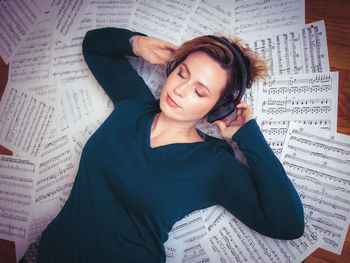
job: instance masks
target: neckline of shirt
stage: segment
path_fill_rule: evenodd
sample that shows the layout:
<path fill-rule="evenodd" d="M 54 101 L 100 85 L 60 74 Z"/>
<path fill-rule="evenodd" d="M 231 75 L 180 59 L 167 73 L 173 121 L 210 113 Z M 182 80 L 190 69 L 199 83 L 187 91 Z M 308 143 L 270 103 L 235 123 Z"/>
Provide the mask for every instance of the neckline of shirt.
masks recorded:
<path fill-rule="evenodd" d="M 171 143 L 164 145 L 153 147 L 151 147 L 150 140 L 151 132 L 151 128 L 153 121 L 155 117 L 158 112 L 156 111 L 151 114 L 150 113 L 150 118 L 148 121 L 147 128 L 146 126 L 145 133 L 146 147 L 151 150 L 158 150 L 165 149 L 170 147 L 185 146 L 185 147 L 192 146 L 199 144 L 205 145 L 211 142 L 207 141 L 189 142 L 180 143 L 182 142 L 176 143 Z"/>

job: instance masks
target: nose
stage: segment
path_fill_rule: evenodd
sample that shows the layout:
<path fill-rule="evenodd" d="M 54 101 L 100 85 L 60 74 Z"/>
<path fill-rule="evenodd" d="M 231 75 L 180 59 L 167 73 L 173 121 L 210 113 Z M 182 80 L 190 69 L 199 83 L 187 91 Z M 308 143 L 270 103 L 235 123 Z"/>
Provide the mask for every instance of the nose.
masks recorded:
<path fill-rule="evenodd" d="M 192 86 L 188 83 L 185 83 L 181 84 L 176 87 L 175 86 L 174 92 L 176 95 L 182 98 L 185 97 L 190 89 L 190 86 Z"/>

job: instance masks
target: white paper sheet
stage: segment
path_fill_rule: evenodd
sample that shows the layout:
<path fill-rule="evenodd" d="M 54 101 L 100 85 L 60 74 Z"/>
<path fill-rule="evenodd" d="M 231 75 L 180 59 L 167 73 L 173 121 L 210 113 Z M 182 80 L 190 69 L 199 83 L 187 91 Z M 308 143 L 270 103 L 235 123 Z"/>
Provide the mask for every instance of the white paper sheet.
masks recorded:
<path fill-rule="evenodd" d="M 210 259 L 210 262 L 274 262 L 278 263 L 285 262 L 301 262 L 323 243 L 315 229 L 306 221 L 305 232 L 301 238 L 288 241 L 269 238 L 258 233 L 243 224 L 229 213 L 225 209 L 215 220 L 210 231 L 200 242 Z"/>
<path fill-rule="evenodd" d="M 13 56 L 9 68 L 9 81 L 13 83 L 22 83 L 32 81 L 36 82 L 50 79 L 51 77 L 52 65 L 51 67 L 52 55 L 53 29 L 54 23 L 51 11 L 39 17 L 35 25 L 26 37 L 25 39 Z"/>
<path fill-rule="evenodd" d="M 29 0 L 24 2 L 20 0 L 2 0 L 0 3 L 0 55 L 3 59 L 6 64 L 8 64 L 12 56 L 33 26 L 42 12 L 37 4 L 35 0 Z"/>
<path fill-rule="evenodd" d="M 57 15 L 56 19 L 55 30 L 57 35 L 57 39 L 58 39 L 64 42 L 69 43 L 74 36 L 79 25 L 79 23 L 82 19 L 87 8 L 90 2 L 86 0 L 64 0 L 57 2 L 56 9 L 57 7 Z"/>
<path fill-rule="evenodd" d="M 187 1 L 181 0 L 177 1 L 165 0 L 142 0 L 138 1 L 130 23 L 131 29 L 141 32 L 150 36 L 157 37 L 175 44 L 179 44 L 179 40 L 189 15 L 194 9 L 198 1 L 199 0 L 191 0 Z"/>
<path fill-rule="evenodd" d="M 325 24 L 323 20 L 301 26 L 287 29 L 283 28 L 273 31 L 265 32 L 264 36 L 260 37 L 255 36 L 247 37 L 246 40 L 249 46 L 260 53 L 267 62 L 270 69 L 269 73 L 271 77 L 283 75 L 306 73 L 329 72 L 329 63 Z"/>
<path fill-rule="evenodd" d="M 38 173 L 35 185 L 35 203 L 43 203 L 49 200 L 56 198 L 63 192 L 71 189 L 75 176 L 77 166 L 73 164 L 73 154 L 71 148 L 71 138 L 67 135 L 61 135 L 47 142 L 43 145 L 41 153 L 37 160 Z"/>
<path fill-rule="evenodd" d="M 28 236 L 31 213 L 31 209 L 33 202 L 33 197 L 32 197 L 36 175 L 35 164 L 29 161 L 6 155 L 0 155 L 0 237 L 7 240 L 18 241 L 25 241 Z"/>
<path fill-rule="evenodd" d="M 340 255 L 343 246 L 350 220 L 350 162 L 349 158 L 350 154 L 350 137 L 334 132 L 326 131 L 291 122 L 289 127 L 285 143 L 281 157 L 281 161 L 289 177 L 300 195 L 303 204 L 305 216 L 309 221 L 322 235 L 324 243 L 321 247 Z"/>
<path fill-rule="evenodd" d="M 94 13 L 95 17 L 96 28 L 109 27 L 117 27 L 128 28 L 132 12 L 136 3 L 136 0 L 119 0 L 107 1 L 91 0 L 90 3 L 90 10 Z"/>
<path fill-rule="evenodd" d="M 63 41 L 59 35 L 55 35 L 55 40 L 53 58 L 53 63 L 52 61 L 53 69 L 53 78 L 58 81 L 63 83 L 70 82 L 75 82 L 83 80 L 91 79 L 91 81 L 95 81 L 88 67 L 85 62 L 84 58 L 82 54 L 82 43 L 85 35 L 87 31 L 94 28 L 95 23 L 92 17 L 92 12 L 88 9 L 83 18 L 81 18 L 80 23 L 76 23 L 78 26 L 74 32 L 74 35 L 71 39 Z"/>
<path fill-rule="evenodd" d="M 233 23 L 232 14 L 229 9 L 225 8 L 224 1 L 214 1 L 200 0 L 197 5 L 193 13 L 189 18 L 186 25 L 181 37 L 181 42 L 189 40 L 199 36 L 213 34 L 217 35 L 222 34 L 226 36 L 234 36 L 234 29 L 235 24 Z"/>
<path fill-rule="evenodd" d="M 207 232 L 203 219 L 203 214 L 199 209 L 186 216 L 175 224 L 170 232 L 168 241 L 164 244 L 166 248 L 167 254 L 167 262 L 182 262 L 186 263 L 203 262 L 208 262 L 209 259 L 201 245 L 199 243 L 201 239 Z"/>
<path fill-rule="evenodd" d="M 320 127 L 327 130 L 336 131 L 337 127 L 338 80 L 338 72 L 331 72 L 319 74 L 314 73 L 275 77 L 268 82 L 260 83 L 258 88 L 259 92 L 258 99 L 259 102 L 258 119 L 261 129 L 266 139 L 278 157 L 282 150 L 283 144 L 289 121 L 298 121 L 308 125 Z"/>
<path fill-rule="evenodd" d="M 304 25 L 305 17 L 305 0 L 271 0 L 267 1 L 255 0 L 247 1 L 235 0 L 234 6 L 233 23 L 235 24 L 236 34 L 244 38 L 250 35 L 264 35 L 264 31 L 279 28 L 286 29 L 295 25 Z"/>
<path fill-rule="evenodd" d="M 39 156 L 40 150 L 45 137 L 51 123 L 54 120 L 55 106 L 46 99 L 40 96 L 32 95 L 27 91 L 21 91 L 19 88 L 12 85 L 7 85 L 4 94 L 0 103 L 0 144 L 19 154 L 23 157 L 32 160 Z"/>
<path fill-rule="evenodd" d="M 105 94 L 103 90 L 96 85 L 96 83 L 92 83 L 89 81 L 81 81 L 79 82 L 71 82 L 60 84 L 57 92 L 57 96 L 59 101 L 59 119 L 62 132 L 63 131 L 69 129 L 71 134 L 77 131 L 97 118 L 106 115 L 105 106 Z"/>

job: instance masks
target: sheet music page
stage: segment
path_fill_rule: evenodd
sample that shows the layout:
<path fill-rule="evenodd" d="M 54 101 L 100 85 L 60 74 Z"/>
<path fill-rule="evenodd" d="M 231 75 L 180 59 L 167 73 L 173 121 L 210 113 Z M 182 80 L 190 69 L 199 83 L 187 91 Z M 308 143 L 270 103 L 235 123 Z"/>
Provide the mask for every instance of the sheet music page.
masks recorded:
<path fill-rule="evenodd" d="M 109 27 L 117 27 L 128 28 L 129 26 L 130 19 L 133 10 L 137 0 L 119 0 L 107 1 L 91 0 L 90 3 L 90 10 L 94 13 L 95 17 L 96 28 Z"/>
<path fill-rule="evenodd" d="M 64 0 L 57 2 L 57 5 L 55 6 L 57 14 L 55 27 L 55 31 L 57 35 L 57 39 L 58 39 L 66 43 L 70 43 L 71 39 L 75 36 L 76 30 L 80 23 L 89 4 L 89 1 L 85 0 Z"/>
<path fill-rule="evenodd" d="M 227 2 L 223 1 L 216 1 L 200 0 L 193 13 L 189 18 L 187 24 L 181 37 L 181 42 L 189 40 L 199 36 L 213 34 L 217 35 L 223 34 L 226 36 L 234 36 L 234 25 L 232 17 L 232 13 L 227 8 Z"/>
<path fill-rule="evenodd" d="M 0 144 L 19 154 L 24 158 L 32 160 L 39 156 L 40 150 L 45 137 L 51 123 L 54 119 L 55 109 L 55 105 L 45 97 L 37 96 L 27 91 L 23 91 L 13 85 L 7 85 L 0 103 Z"/>
<path fill-rule="evenodd" d="M 199 0 L 187 0 L 189 1 L 181 0 L 176 1 L 166 0 L 139 0 L 136 5 L 133 15 L 130 21 L 130 26 L 132 30 L 136 31 L 171 42 L 178 45 L 182 33 L 187 22 L 187 19 L 194 9 Z"/>
<path fill-rule="evenodd" d="M 41 152 L 37 159 L 38 174 L 35 184 L 35 203 L 40 204 L 52 199 L 56 199 L 63 192 L 71 189 L 75 176 L 78 165 L 73 163 L 73 154 L 71 148 L 71 139 L 66 133 L 65 135 L 61 135 L 45 143 Z"/>
<path fill-rule="evenodd" d="M 39 18 L 32 29 L 28 34 L 22 44 L 14 54 L 11 60 L 8 77 L 9 81 L 15 83 L 21 83 L 31 81 L 39 82 L 37 81 L 47 80 L 51 78 L 51 70 L 53 33 L 53 28 L 55 20 L 52 19 L 52 12 L 48 12 L 39 17 Z"/>
<path fill-rule="evenodd" d="M 233 19 L 237 35 L 243 38 L 247 37 L 249 35 L 264 35 L 264 31 L 278 28 L 282 28 L 286 29 L 295 25 L 304 25 L 305 21 L 305 0 L 272 0 L 266 1 L 256 0 L 250 1 L 234 0 Z"/>
<path fill-rule="evenodd" d="M 35 0 L 29 0 L 24 2 L 20 0 L 2 0 L 0 4 L 0 55 L 6 64 L 8 64 L 12 56 L 33 26 L 42 12 L 37 4 Z"/>
<path fill-rule="evenodd" d="M 279 263 L 284 262 L 292 263 L 293 262 L 301 262 L 322 244 L 321 237 L 313 227 L 306 220 L 305 231 L 301 238 L 292 240 L 281 240 L 269 238 L 258 233 L 246 226 L 228 212 L 221 216 L 209 233 L 202 239 L 200 243 L 207 253 L 211 262 L 254 262 L 259 263 L 264 262 L 268 263 L 273 262 Z"/>
<path fill-rule="evenodd" d="M 301 26 L 281 30 L 277 30 L 266 32 L 263 37 L 251 36 L 245 38 L 248 44 L 248 46 L 260 53 L 267 62 L 270 69 L 269 72 L 270 76 L 288 75 L 292 74 L 326 72 L 330 71 L 328 55 L 328 51 L 325 25 L 323 20 Z"/>
<path fill-rule="evenodd" d="M 90 81 L 82 81 L 78 82 L 65 83 L 61 84 L 60 83 L 57 93 L 58 100 L 60 112 L 58 114 L 62 131 L 69 129 L 69 133 L 75 132 L 79 130 L 83 127 L 88 124 L 96 118 L 103 116 L 107 114 L 105 110 L 104 91 L 96 85 L 92 85 Z"/>
<path fill-rule="evenodd" d="M 155 66 L 146 61 L 139 57 L 127 57 L 129 62 L 138 73 L 144 80 L 147 83 L 152 73 L 152 71 Z"/>
<path fill-rule="evenodd" d="M 28 238 L 26 241 L 20 241 L 16 242 L 15 246 L 16 252 L 16 256 L 17 260 L 21 259 L 31 243 L 35 242 L 45 229 L 52 220 L 53 220 L 60 210 L 60 205 L 59 207 L 58 202 L 55 198 L 48 201 L 37 205 L 34 204 L 32 210 L 32 216 L 30 222 Z"/>
<path fill-rule="evenodd" d="M 31 209 L 33 202 L 33 192 L 36 173 L 35 164 L 27 160 L 20 159 L 16 157 L 5 155 L 0 155 L 0 233 L 0 237 L 7 240 L 18 241 L 25 241 L 28 236 L 31 213 Z"/>
<path fill-rule="evenodd" d="M 169 238 L 165 244 L 167 255 L 167 262 L 184 262 L 188 263 L 201 262 L 208 262 L 209 259 L 201 245 L 199 243 L 201 239 L 207 232 L 203 219 L 203 214 L 201 210 L 196 210 L 177 222 L 169 233 Z"/>
<path fill-rule="evenodd" d="M 74 36 L 68 41 L 64 42 L 59 35 L 55 35 L 54 51 L 53 56 L 53 78 L 57 81 L 64 83 L 68 82 L 72 82 L 89 79 L 93 82 L 95 81 L 88 67 L 85 62 L 82 52 L 82 43 L 85 35 L 87 31 L 94 28 L 95 24 L 92 12 L 88 9 L 84 16 L 80 21 L 80 23 L 75 23 L 79 26 L 74 32 Z"/>
<path fill-rule="evenodd" d="M 104 119 L 97 119 L 87 125 L 82 129 L 77 132 L 71 134 L 71 146 L 73 154 L 73 158 L 75 159 L 74 164 L 79 164 L 80 159 L 83 148 L 85 145 L 87 141 L 96 130 L 101 126 L 104 121 Z"/>
<path fill-rule="evenodd" d="M 349 159 L 350 153 L 350 137 L 334 132 L 322 130 L 291 122 L 288 131 L 282 154 L 280 159 L 289 177 L 293 183 L 299 194 L 303 204 L 305 216 L 314 227 L 323 237 L 324 244 L 321 247 L 325 249 L 340 255 L 346 236 L 350 220 L 350 163 Z"/>
<path fill-rule="evenodd" d="M 304 124 L 321 128 L 324 130 L 336 131 L 337 127 L 338 80 L 338 72 L 330 72 L 328 73 L 318 73 L 302 74 L 276 77 L 265 83 L 259 83 L 259 92 L 258 96 L 259 104 L 258 117 L 257 119 L 265 138 L 277 156 L 279 156 L 282 150 L 285 136 L 290 121 L 298 121 Z"/>

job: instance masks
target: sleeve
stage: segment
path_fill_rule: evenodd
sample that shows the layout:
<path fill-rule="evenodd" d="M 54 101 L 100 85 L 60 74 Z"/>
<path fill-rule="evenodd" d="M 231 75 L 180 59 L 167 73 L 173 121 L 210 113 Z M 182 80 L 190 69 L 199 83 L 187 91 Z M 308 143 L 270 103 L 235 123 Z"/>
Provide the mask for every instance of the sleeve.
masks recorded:
<path fill-rule="evenodd" d="M 224 164 L 223 173 L 216 185 L 215 193 L 218 204 L 224 207 L 242 222 L 256 231 L 268 237 L 287 240 L 299 238 L 304 233 L 304 214 L 301 201 L 294 187 L 285 172 L 284 168 L 267 143 L 254 119 L 248 122 L 244 125 L 233 135 L 232 139 L 237 143 L 247 160 L 249 167 L 244 166 L 235 159 L 233 155 L 226 151 L 222 151 L 219 157 Z"/>
<path fill-rule="evenodd" d="M 135 35 L 143 35 L 143 34 L 119 28 L 102 28 L 88 31 L 85 36 L 83 41 L 82 48 L 84 57 L 87 64 L 92 73 L 98 82 L 105 91 L 112 101 L 114 105 L 120 101 L 128 99 L 136 99 L 144 101 L 155 101 L 153 95 L 143 80 L 138 74 L 136 70 L 129 63 L 125 56 L 135 56 L 132 49 L 129 39 Z"/>

